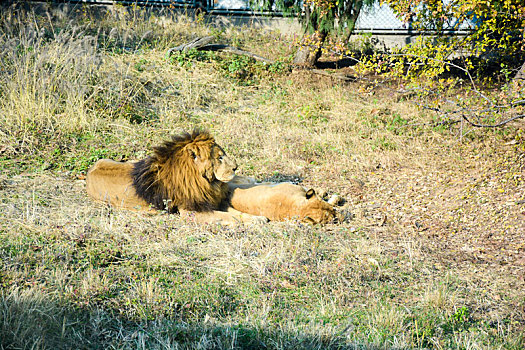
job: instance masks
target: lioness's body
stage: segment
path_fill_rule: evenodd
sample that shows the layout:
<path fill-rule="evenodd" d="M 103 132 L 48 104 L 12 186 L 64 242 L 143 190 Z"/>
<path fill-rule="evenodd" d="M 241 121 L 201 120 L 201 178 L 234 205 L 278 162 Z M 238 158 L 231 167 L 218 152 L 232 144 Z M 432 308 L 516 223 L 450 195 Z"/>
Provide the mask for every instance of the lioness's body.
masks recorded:
<path fill-rule="evenodd" d="M 336 213 L 332 205 L 319 198 L 312 189 L 307 191 L 303 187 L 289 183 L 267 184 L 257 184 L 249 185 L 233 183 L 229 185 L 232 192 L 230 202 L 233 208 L 242 212 L 254 215 L 264 216 L 273 221 L 280 221 L 292 219 L 314 223 L 327 223 L 333 221 L 336 216 Z"/>

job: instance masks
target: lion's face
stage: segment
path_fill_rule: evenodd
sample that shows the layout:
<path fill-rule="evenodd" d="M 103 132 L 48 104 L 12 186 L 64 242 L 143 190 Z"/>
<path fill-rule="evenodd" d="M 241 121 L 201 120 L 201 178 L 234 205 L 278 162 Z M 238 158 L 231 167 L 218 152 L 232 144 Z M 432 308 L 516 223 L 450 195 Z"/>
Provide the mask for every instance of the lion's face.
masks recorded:
<path fill-rule="evenodd" d="M 228 156 L 220 146 L 214 143 L 207 149 L 201 149 L 195 153 L 194 160 L 198 171 L 210 182 L 214 181 L 215 179 L 225 183 L 233 179 L 235 175 L 235 170 L 237 169 L 237 165 L 234 159 Z"/>

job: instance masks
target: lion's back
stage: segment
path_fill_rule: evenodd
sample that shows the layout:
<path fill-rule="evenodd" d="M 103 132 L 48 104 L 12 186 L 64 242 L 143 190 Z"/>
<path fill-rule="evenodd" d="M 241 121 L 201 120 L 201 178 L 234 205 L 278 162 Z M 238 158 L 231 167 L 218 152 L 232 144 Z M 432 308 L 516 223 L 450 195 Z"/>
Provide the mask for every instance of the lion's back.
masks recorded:
<path fill-rule="evenodd" d="M 96 200 L 108 203 L 115 207 L 126 208 L 130 209 L 146 208 L 150 206 L 141 199 L 137 197 L 134 189 L 132 185 L 132 180 L 131 173 L 134 163 L 130 162 L 119 162 L 108 159 L 102 159 L 98 161 L 88 170 L 86 178 L 86 189 L 89 196 Z"/>

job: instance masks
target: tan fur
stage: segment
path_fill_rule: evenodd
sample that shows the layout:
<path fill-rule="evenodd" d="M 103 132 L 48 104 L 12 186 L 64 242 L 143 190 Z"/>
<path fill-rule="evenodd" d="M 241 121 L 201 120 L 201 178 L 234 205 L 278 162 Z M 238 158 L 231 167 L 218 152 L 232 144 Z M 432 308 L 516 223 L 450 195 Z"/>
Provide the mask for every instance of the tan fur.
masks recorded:
<path fill-rule="evenodd" d="M 87 172 L 87 193 L 96 200 L 105 202 L 116 208 L 146 211 L 153 211 L 157 209 L 165 209 L 171 212 L 180 212 L 195 219 L 199 222 L 214 222 L 227 224 L 241 222 L 263 222 L 267 219 L 241 213 L 230 208 L 226 211 L 220 211 L 222 206 L 227 206 L 228 187 L 226 182 L 232 180 L 237 166 L 234 160 L 228 157 L 207 132 L 194 131 L 193 133 L 176 136 L 155 148 L 152 156 L 137 162 L 117 162 L 106 159 L 100 160 Z"/>
<path fill-rule="evenodd" d="M 271 184 L 254 184 L 244 183 L 236 178 L 229 185 L 232 192 L 230 202 L 233 208 L 242 212 L 251 214 L 264 216 L 273 221 L 281 221 L 291 219 L 297 219 L 301 221 L 313 223 L 328 223 L 333 221 L 336 217 L 336 212 L 334 207 L 316 195 L 312 189 L 306 191 L 303 187 L 289 183 Z"/>
<path fill-rule="evenodd" d="M 86 179 L 86 188 L 87 192 L 93 199 L 104 202 L 118 209 L 124 209 L 144 211 L 149 211 L 153 210 L 150 204 L 141 198 L 137 196 L 132 184 L 131 172 L 133 168 L 133 162 L 122 163 L 107 159 L 101 159 L 94 164 L 88 171 Z"/>
<path fill-rule="evenodd" d="M 133 185 L 138 195 L 159 209 L 167 209 L 171 212 L 180 210 L 205 211 L 217 209 L 226 197 L 228 190 L 226 183 L 234 177 L 234 172 L 237 166 L 234 160 L 228 157 L 220 146 L 216 144 L 212 136 L 205 132 L 195 131 L 191 134 L 184 134 L 172 137 L 172 139 L 155 148 L 153 155 L 136 163 L 132 172 Z"/>

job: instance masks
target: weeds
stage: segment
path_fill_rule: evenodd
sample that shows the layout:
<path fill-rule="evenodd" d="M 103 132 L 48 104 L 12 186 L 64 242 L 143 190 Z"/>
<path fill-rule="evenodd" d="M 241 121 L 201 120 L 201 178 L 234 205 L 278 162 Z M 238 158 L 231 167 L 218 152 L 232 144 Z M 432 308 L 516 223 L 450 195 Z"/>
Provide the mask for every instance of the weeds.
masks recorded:
<path fill-rule="evenodd" d="M 180 52 L 173 55 L 169 58 L 170 62 L 186 69 L 188 69 L 198 62 L 213 63 L 217 70 L 237 83 L 241 85 L 256 85 L 261 78 L 266 79 L 270 76 L 284 73 L 289 71 L 289 66 L 281 61 L 269 64 L 257 62 L 252 58 L 244 56 L 232 55 L 220 55 L 214 52 L 192 49 Z"/>
<path fill-rule="evenodd" d="M 20 37 L 1 37 L 4 41 L 0 43 L 6 52 L 2 57 L 2 71 L 0 83 L 0 91 L 2 91 L 2 122 L 5 134 L 9 137 L 21 139 L 34 138 L 35 134 L 56 132 L 56 130 L 63 130 L 67 132 L 87 129 L 94 126 L 89 117 L 89 112 L 86 107 L 86 101 L 89 101 L 93 93 L 89 83 L 90 78 L 95 75 L 100 64 L 100 57 L 95 51 L 96 39 L 78 32 L 77 28 L 61 32 L 48 42 L 44 33 L 33 26 L 19 23 Z"/>

